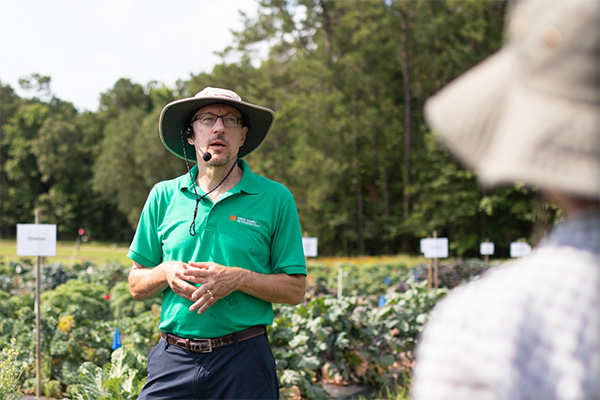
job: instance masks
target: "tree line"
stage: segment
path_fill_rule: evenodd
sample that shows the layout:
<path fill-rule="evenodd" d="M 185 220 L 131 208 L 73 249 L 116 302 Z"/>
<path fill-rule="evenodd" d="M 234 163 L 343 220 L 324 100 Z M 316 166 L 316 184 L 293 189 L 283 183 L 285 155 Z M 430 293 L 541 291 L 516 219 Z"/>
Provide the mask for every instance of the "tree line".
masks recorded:
<path fill-rule="evenodd" d="M 20 98 L 10 86 L 0 82 L 0 236 L 14 237 L 17 223 L 32 223 L 35 208 L 41 210 L 43 222 L 57 224 L 59 238 L 73 238 L 81 227 L 96 240 L 128 242 L 131 238 L 148 192 L 156 182 L 185 173 L 185 164 L 165 150 L 158 137 L 158 116 L 169 101 L 192 96 L 206 86 L 230 88 L 245 100 L 274 109 L 278 118 L 264 143 L 246 158 L 253 171 L 285 184 L 295 196 L 304 234 L 319 238 L 319 255 L 347 255 L 419 252 L 419 239 L 433 234 L 449 237 L 453 255 L 477 254 L 480 242 L 489 238 L 502 253 L 513 240 L 524 238 L 533 241 L 557 218 L 555 209 L 536 195 L 535 191 L 519 185 L 484 191 L 477 186 L 475 173 L 456 163 L 425 125 L 421 109 L 426 99 L 455 77 L 501 47 L 504 16 L 510 4 L 506 1 L 450 0 L 261 0 L 257 17 L 246 17 L 232 44 L 220 53 L 222 60 L 210 73 L 200 73 L 169 87 L 156 81 L 143 84 L 120 78 L 109 91 L 101 94 L 98 111 L 80 113 L 72 104 L 51 94 L 51 77 L 36 74 L 23 78 L 19 84 L 31 94 Z M 267 48 L 269 56 L 258 58 L 261 49 Z"/>

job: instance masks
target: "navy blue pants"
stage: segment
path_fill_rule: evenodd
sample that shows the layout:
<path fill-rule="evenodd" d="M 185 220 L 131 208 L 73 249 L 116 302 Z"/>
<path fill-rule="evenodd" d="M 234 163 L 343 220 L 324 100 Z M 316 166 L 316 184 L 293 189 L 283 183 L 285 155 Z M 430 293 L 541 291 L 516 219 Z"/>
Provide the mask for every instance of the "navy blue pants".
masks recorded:
<path fill-rule="evenodd" d="M 197 399 L 279 399 L 279 391 L 275 361 L 266 334 L 240 342 L 216 349 L 209 353 L 194 353 L 167 343 L 162 339 L 148 354 L 148 379 L 137 400 L 174 399 L 190 400 Z"/>

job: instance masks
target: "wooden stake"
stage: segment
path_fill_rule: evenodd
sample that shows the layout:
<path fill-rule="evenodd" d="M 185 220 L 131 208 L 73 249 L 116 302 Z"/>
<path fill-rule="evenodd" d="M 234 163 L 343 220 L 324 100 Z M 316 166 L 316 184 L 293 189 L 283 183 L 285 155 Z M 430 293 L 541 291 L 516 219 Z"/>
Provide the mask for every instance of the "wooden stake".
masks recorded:
<path fill-rule="evenodd" d="M 79 234 L 76 240 L 70 262 L 70 266 L 73 267 L 75 263 L 77 253 L 81 243 L 81 237 Z"/>
<path fill-rule="evenodd" d="M 431 290 L 432 288 L 432 271 L 433 261 L 430 257 L 428 260 L 428 289 Z"/>
<path fill-rule="evenodd" d="M 428 289 L 431 290 L 432 286 L 432 265 L 433 261 L 434 260 L 430 259 L 428 261 Z"/>
<path fill-rule="evenodd" d="M 36 256 L 35 274 L 36 278 L 35 301 L 36 327 L 36 375 L 37 377 L 36 394 L 37 399 L 41 396 L 41 324 L 40 309 L 41 311 L 40 302 L 40 255 Z M 39 209 L 36 209 L 35 214 L 35 224 L 40 224 L 40 213 Z"/>
<path fill-rule="evenodd" d="M 343 269 L 342 265 L 339 266 L 338 275 L 338 291 L 337 295 L 338 299 L 341 299 L 342 297 L 342 285 L 343 273 Z"/>
<path fill-rule="evenodd" d="M 438 258 L 436 257 L 434 257 L 434 261 L 435 285 L 435 289 L 438 289 Z M 437 237 L 437 231 L 434 231 L 433 236 L 434 239 L 438 238 Z"/>

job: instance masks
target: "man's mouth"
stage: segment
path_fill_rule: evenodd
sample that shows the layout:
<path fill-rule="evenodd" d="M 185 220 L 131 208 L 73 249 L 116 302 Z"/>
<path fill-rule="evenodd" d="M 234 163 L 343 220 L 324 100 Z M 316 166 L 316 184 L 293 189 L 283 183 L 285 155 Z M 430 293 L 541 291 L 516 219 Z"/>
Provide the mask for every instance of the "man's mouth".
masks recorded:
<path fill-rule="evenodd" d="M 225 143 L 221 141 L 214 141 L 209 144 L 209 147 L 210 149 L 219 150 L 223 149 L 227 147 Z"/>

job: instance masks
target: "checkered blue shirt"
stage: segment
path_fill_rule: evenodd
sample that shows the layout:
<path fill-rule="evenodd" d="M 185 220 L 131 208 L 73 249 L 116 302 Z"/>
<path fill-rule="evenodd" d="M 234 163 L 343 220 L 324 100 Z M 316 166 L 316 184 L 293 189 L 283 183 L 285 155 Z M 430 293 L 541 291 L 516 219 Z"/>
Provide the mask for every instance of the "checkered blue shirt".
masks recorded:
<path fill-rule="evenodd" d="M 556 227 L 529 256 L 496 268 L 480 279 L 456 289 L 437 305 L 424 331 L 417 350 L 412 392 L 413 400 L 462 399 L 484 400 L 489 399 L 600 399 L 600 319 L 598 314 L 600 295 L 600 217 L 598 209 L 569 219 Z"/>

